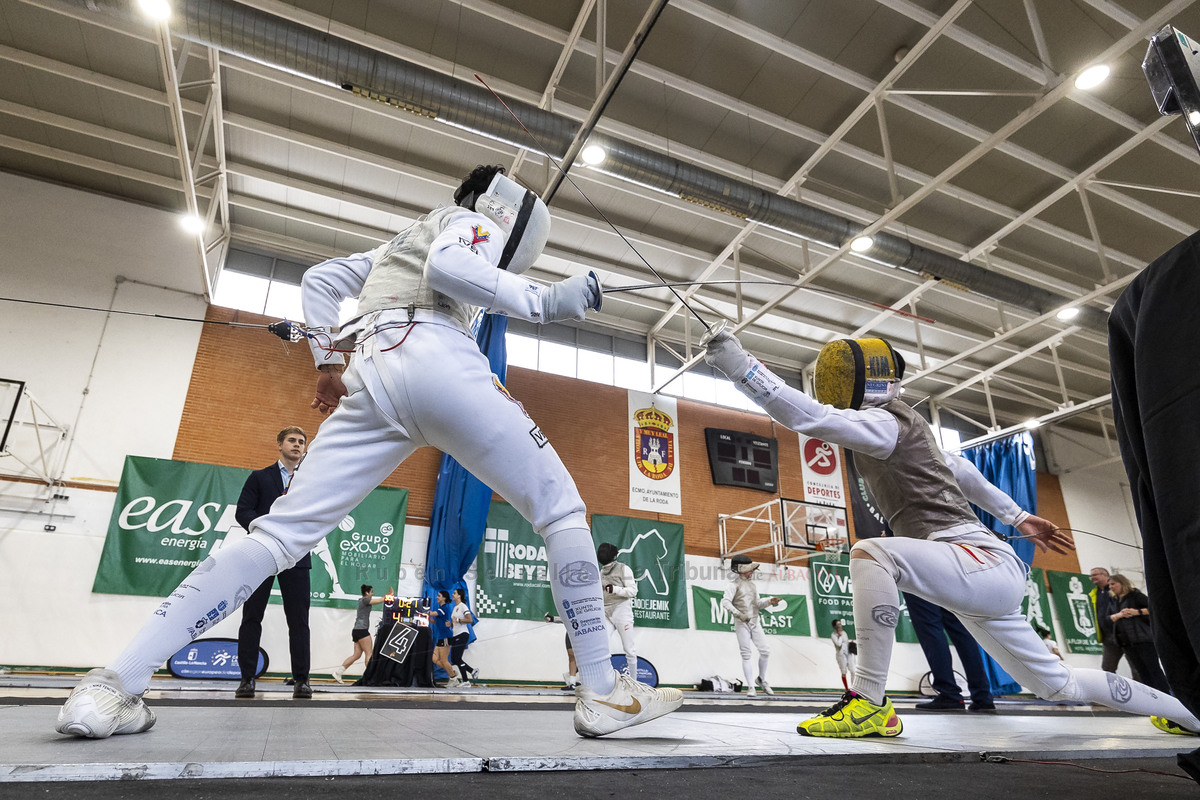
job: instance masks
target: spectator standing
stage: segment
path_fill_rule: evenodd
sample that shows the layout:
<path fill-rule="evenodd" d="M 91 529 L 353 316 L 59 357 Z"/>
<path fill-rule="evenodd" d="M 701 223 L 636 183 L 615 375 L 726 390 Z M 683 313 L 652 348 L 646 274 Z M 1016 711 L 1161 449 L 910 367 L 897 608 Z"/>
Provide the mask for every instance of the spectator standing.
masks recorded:
<path fill-rule="evenodd" d="M 447 673 L 448 681 L 458 682 L 449 658 L 452 633 L 449 622 L 452 608 L 450 594 L 444 590 L 440 590 L 437 594 L 437 606 L 430 611 L 430 619 L 431 631 L 435 645 L 432 657 L 433 663 Z"/>
<path fill-rule="evenodd" d="M 1124 652 L 1114 635 L 1114 623 L 1111 618 L 1116 609 L 1110 584 L 1111 578 L 1108 569 L 1097 567 L 1090 570 L 1089 577 L 1095 587 L 1089 592 L 1098 626 L 1098 637 L 1103 647 L 1101 667 L 1103 671 L 1115 673 L 1118 667 Z M 1136 681 L 1140 678 L 1135 670 L 1132 675 Z"/>
<path fill-rule="evenodd" d="M 1160 665 L 1150 622 L 1150 608 L 1146 595 L 1134 587 L 1125 575 L 1116 574 L 1111 576 L 1109 584 L 1114 601 L 1113 612 L 1108 618 L 1114 623 L 1114 635 L 1129 661 L 1131 668 L 1136 668 L 1142 683 L 1169 694 L 1170 689 Z"/>
<path fill-rule="evenodd" d="M 462 588 L 455 588 L 452 599 L 454 604 L 451 614 L 452 635 L 450 641 L 450 661 L 458 670 L 456 677 L 451 670 L 451 678 L 447 686 L 469 688 L 472 680 L 478 678 L 478 671 L 474 669 L 462 659 L 468 645 L 470 634 L 469 626 L 474 624 L 478 621 L 466 604 Z"/>
<path fill-rule="evenodd" d="M 306 451 L 307 435 L 300 427 L 290 426 L 279 432 L 276 439 L 280 457 L 275 464 L 253 472 L 248 476 L 238 500 L 235 516 L 239 525 L 249 532 L 253 521 L 267 514 L 276 500 L 285 494 Z M 309 681 L 310 659 L 309 613 L 311 594 L 311 557 L 306 553 L 291 567 L 277 574 L 288 631 L 294 699 L 311 699 L 312 691 Z M 276 576 L 267 577 L 244 603 L 238 635 L 238 648 L 241 682 L 235 693 L 236 698 L 253 698 L 263 620 Z"/>
<path fill-rule="evenodd" d="M 933 688 L 937 694 L 930 701 L 916 704 L 913 708 L 923 711 L 960 711 L 966 708 L 974 712 L 992 712 L 996 708 L 979 645 L 956 616 L 940 606 L 909 592 L 902 592 L 919 643 L 930 667 Z M 947 636 L 959 655 L 967 681 L 971 701 L 969 707 L 965 704 L 960 686 L 955 678 Z"/>
<path fill-rule="evenodd" d="M 369 622 L 372 606 L 383 603 L 385 598 L 374 598 L 373 593 L 373 587 L 364 583 L 361 587 L 362 595 L 358 602 L 355 622 L 352 631 L 352 638 L 354 649 L 352 655 L 332 671 L 332 675 L 339 684 L 344 683 L 342 677 L 347 669 L 355 663 L 361 656 L 364 660 L 364 668 L 368 665 L 373 651 L 370 633 Z"/>

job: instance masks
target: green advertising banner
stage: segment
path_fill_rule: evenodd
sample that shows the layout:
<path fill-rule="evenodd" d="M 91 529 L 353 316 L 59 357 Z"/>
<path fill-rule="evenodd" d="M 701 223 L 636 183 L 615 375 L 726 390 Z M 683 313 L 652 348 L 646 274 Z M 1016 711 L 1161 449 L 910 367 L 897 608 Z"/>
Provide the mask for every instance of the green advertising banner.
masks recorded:
<path fill-rule="evenodd" d="M 843 621 L 843 626 L 850 637 L 854 639 L 853 603 L 848 554 L 818 554 L 809 559 L 809 565 L 816 635 L 827 638 L 833 631 L 832 620 L 839 619 Z"/>
<path fill-rule="evenodd" d="M 541 619 L 548 613 L 557 615 L 549 583 L 547 556 L 543 539 L 535 533 L 529 523 L 508 503 L 492 501 L 487 520 L 484 540 L 477 559 L 477 585 L 474 609 L 482 618 Z"/>
<path fill-rule="evenodd" d="M 760 622 L 765 633 L 778 635 L 807 636 L 811 635 L 806 595 L 774 595 L 783 602 L 764 609 L 760 616 Z M 695 615 L 695 627 L 699 630 L 733 631 L 733 615 L 721 606 L 723 592 L 692 585 L 693 608 Z"/>
<path fill-rule="evenodd" d="M 1089 594 L 1092 585 L 1088 576 L 1083 574 L 1051 571 L 1047 573 L 1053 598 L 1053 605 L 1062 628 L 1068 652 L 1077 653 L 1100 654 L 1103 648 L 1097 637 L 1097 629 Z"/>
<path fill-rule="evenodd" d="M 809 567 L 813 598 L 814 616 L 817 636 L 828 637 L 833 633 L 832 620 L 841 619 L 845 630 L 851 638 L 855 638 L 853 612 L 853 597 L 849 566 L 850 556 L 846 554 L 832 554 L 822 553 L 809 558 Z M 896 631 L 896 641 L 908 643 L 917 643 L 917 638 L 902 594 L 900 594 L 900 617 Z"/>
<path fill-rule="evenodd" d="M 640 627 L 677 628 L 689 628 L 685 583 L 684 546 L 684 528 L 681 524 L 618 516 L 592 515 L 592 536 L 596 543 L 609 542 L 618 547 L 618 559 L 630 566 L 638 582 L 638 595 L 633 601 L 635 624 Z"/>
<path fill-rule="evenodd" d="M 249 470 L 170 460 L 128 456 L 125 463 L 92 592 L 160 597 L 168 595 L 197 565 L 220 546 L 231 529 L 239 530 L 235 518 L 236 504 Z M 377 488 L 313 550 L 312 601 L 313 606 L 355 608 L 361 584 L 395 582 L 399 569 L 408 492 L 404 489 Z"/>
<path fill-rule="evenodd" d="M 1031 568 L 1027 576 L 1025 588 L 1025 596 L 1022 601 L 1022 612 L 1030 623 L 1035 629 L 1039 627 L 1049 630 L 1053 633 L 1054 629 L 1049 604 L 1046 594 L 1045 572 L 1041 569 Z"/>

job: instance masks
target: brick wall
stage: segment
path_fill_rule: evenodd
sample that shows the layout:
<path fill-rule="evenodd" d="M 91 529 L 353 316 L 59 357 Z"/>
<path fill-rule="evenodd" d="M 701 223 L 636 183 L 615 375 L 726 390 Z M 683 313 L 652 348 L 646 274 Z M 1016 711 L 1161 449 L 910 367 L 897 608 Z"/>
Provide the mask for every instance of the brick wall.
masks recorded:
<path fill-rule="evenodd" d="M 309 407 L 317 375 L 306 344 L 287 344 L 260 328 L 205 325 L 174 451 L 174 459 L 258 469 L 278 457 L 274 437 L 284 426 L 296 424 L 314 436 L 322 417 Z M 719 556 L 717 517 L 762 504 L 775 496 L 802 498 L 800 454 L 797 434 L 762 416 L 684 400 L 678 400 L 678 459 L 684 515 L 659 514 L 654 518 L 684 524 L 686 552 L 698 555 Z M 510 368 L 506 385 L 550 439 L 575 480 L 590 513 L 643 517 L 649 513 L 628 509 L 629 452 L 626 390 L 519 368 Z M 706 426 L 777 438 L 780 466 L 779 494 L 712 485 L 704 436 Z M 382 484 L 410 489 L 409 520 L 420 523 L 429 519 L 440 452 L 422 447 Z M 1043 516 L 1067 524 L 1058 480 L 1039 474 L 1039 499 Z M 206 319 L 214 321 L 265 324 L 273 319 L 211 306 Z M 768 541 L 765 526 L 758 526 L 738 545 L 739 550 Z M 773 561 L 769 549 L 753 555 L 758 560 Z M 730 525 L 731 543 L 742 532 Z M 1069 564 L 1056 562 L 1050 569 L 1067 569 Z"/>

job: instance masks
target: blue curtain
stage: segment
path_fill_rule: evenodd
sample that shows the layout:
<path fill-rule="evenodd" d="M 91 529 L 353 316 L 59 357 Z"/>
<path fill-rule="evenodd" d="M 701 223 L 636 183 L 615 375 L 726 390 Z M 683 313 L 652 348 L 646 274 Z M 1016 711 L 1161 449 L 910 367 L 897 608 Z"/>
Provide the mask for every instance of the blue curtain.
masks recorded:
<path fill-rule="evenodd" d="M 463 578 L 475 559 L 483 539 L 493 491 L 447 454 L 443 453 L 436 483 L 426 561 L 424 592 L 435 605 L 438 591 L 452 592 L 456 588 L 462 589 L 464 598 L 471 604 Z M 475 326 L 476 339 L 481 351 L 487 356 L 493 373 L 504 382 L 507 363 L 505 340 L 508 318 L 500 315 L 482 314 Z M 474 626 L 470 626 L 470 641 L 475 641 Z"/>
<path fill-rule="evenodd" d="M 1033 514 L 1037 513 L 1036 467 L 1032 436 L 1028 433 L 1021 434 L 963 451 L 962 455 L 974 464 L 989 481 L 1009 495 L 1022 508 Z M 999 695 L 1019 693 L 1021 687 L 984 651 L 983 660 L 993 694 Z M 978 507 L 972 506 L 973 510 L 989 528 L 1003 535 L 1017 535 L 1017 531 Z M 1017 555 L 1028 565 L 1032 564 L 1035 546 L 1032 542 L 1024 539 L 1012 539 L 1010 543 Z"/>

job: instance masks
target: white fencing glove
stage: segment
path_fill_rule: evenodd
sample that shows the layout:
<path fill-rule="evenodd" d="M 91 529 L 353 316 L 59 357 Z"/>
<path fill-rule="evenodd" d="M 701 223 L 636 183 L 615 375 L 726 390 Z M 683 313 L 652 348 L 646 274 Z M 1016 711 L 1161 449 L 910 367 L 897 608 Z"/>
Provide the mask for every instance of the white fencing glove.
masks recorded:
<path fill-rule="evenodd" d="M 756 361 L 742 346 L 737 338 L 726 330 L 726 324 L 723 320 L 700 339 L 700 346 L 707 348 L 703 360 L 736 383 L 745 377 L 752 364 Z"/>
<path fill-rule="evenodd" d="M 566 320 L 583 320 L 588 309 L 600 311 L 603 296 L 597 276 L 594 272 L 590 272 L 585 276 L 581 275 L 568 278 L 550 285 L 540 294 L 541 306 L 541 323 L 548 323 Z"/>

